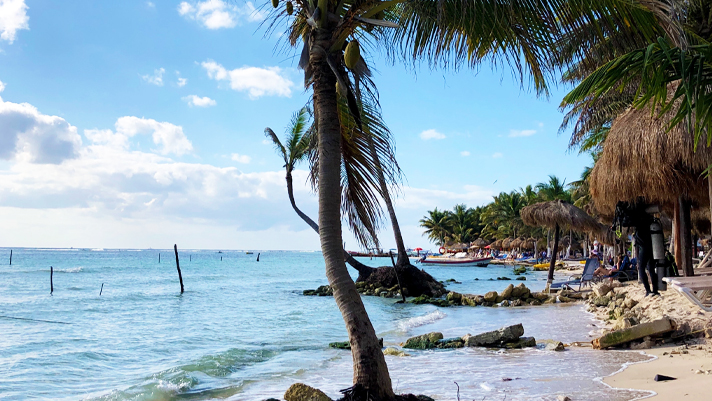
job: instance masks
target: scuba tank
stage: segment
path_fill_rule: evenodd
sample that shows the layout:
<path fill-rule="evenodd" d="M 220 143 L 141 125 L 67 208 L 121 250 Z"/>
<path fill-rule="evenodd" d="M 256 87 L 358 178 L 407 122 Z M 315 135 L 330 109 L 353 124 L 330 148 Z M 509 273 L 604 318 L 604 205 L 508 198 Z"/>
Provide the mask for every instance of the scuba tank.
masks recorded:
<path fill-rule="evenodd" d="M 664 236 L 662 226 L 659 219 L 655 218 L 654 219 L 650 226 L 650 230 L 652 239 L 652 246 L 653 258 L 657 261 L 665 261 L 665 253 Z"/>

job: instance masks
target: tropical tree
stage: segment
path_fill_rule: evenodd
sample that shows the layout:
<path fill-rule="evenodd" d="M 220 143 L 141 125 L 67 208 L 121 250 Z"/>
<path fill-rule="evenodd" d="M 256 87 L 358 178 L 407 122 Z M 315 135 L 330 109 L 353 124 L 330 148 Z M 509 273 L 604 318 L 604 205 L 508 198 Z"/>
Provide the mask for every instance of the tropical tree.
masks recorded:
<path fill-rule="evenodd" d="M 527 205 L 526 201 L 521 192 L 513 191 L 509 193 L 503 192 L 493 198 L 493 202 L 486 207 L 482 214 L 482 221 L 484 224 L 483 233 L 496 238 L 516 237 L 523 225 L 520 215 L 521 209 Z"/>
<path fill-rule="evenodd" d="M 313 229 L 318 235 L 319 231 L 319 225 L 297 207 L 294 196 L 292 173 L 297 163 L 305 159 L 310 151 L 311 143 L 313 139 L 313 127 L 309 122 L 309 109 L 305 106 L 293 115 L 290 124 L 287 129 L 286 145 L 283 145 L 279 138 L 271 128 L 265 128 L 265 136 L 272 141 L 276 151 L 283 159 L 286 172 L 287 191 L 290 202 L 297 215 Z M 358 271 L 360 280 L 365 280 L 374 270 L 374 269 L 359 262 L 345 250 L 344 251 L 346 262 Z"/>
<path fill-rule="evenodd" d="M 450 226 L 449 215 L 448 211 L 441 211 L 436 208 L 433 211 L 427 211 L 428 215 L 420 220 L 420 226 L 425 228 L 424 235 L 427 234 L 428 238 L 439 246 L 443 246 L 445 243 L 445 239 L 450 235 L 449 230 Z"/>

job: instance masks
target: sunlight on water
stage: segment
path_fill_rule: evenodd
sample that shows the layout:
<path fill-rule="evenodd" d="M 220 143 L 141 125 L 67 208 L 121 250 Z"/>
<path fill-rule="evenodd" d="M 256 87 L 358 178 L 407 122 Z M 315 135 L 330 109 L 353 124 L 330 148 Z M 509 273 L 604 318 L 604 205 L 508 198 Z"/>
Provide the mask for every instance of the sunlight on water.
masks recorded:
<path fill-rule="evenodd" d="M 326 284 L 323 260 L 319 252 L 261 252 L 260 262 L 244 252 L 186 251 L 180 254 L 186 292 L 181 296 L 172 250 L 58 250 L 14 249 L 12 265 L 0 268 L 0 399 L 23 400 L 27 398 L 125 400 L 213 399 L 260 400 L 270 397 L 280 398 L 288 386 L 298 380 L 321 388 L 334 398 L 351 383 L 351 353 L 328 348 L 328 342 L 347 340 L 346 330 L 332 297 L 303 297 L 300 291 Z M 629 400 L 644 393 L 610 389 L 595 379 L 616 372 L 625 362 L 646 360 L 643 354 L 627 352 L 602 352 L 576 348 L 559 354 L 536 349 L 505 351 L 482 349 L 461 349 L 444 351 L 408 351 L 408 357 L 387 357 L 394 387 L 401 392 L 425 393 L 437 399 L 456 400 L 457 381 L 462 399 L 513 400 L 556 399 L 556 394 L 566 394 L 577 400 Z M 395 346 L 411 336 L 438 330 L 448 337 L 472 334 L 522 322 L 527 335 L 541 340 L 586 341 L 597 323 L 577 305 L 516 308 L 436 308 L 430 305 L 395 305 L 393 299 L 363 298 L 376 330 L 387 346 Z M 482 294 L 490 290 L 501 290 L 511 282 L 491 280 L 504 275 L 514 278 L 511 267 L 482 268 L 429 267 L 427 271 L 440 280 L 454 278 L 462 283 L 448 286 L 453 291 Z M 535 290 L 544 287 L 545 273 L 528 273 L 526 284 Z M 49 294 L 49 265 L 54 267 L 54 295 Z M 0 248 L 1 261 L 9 250 Z M 375 266 L 381 261 L 363 261 Z"/>

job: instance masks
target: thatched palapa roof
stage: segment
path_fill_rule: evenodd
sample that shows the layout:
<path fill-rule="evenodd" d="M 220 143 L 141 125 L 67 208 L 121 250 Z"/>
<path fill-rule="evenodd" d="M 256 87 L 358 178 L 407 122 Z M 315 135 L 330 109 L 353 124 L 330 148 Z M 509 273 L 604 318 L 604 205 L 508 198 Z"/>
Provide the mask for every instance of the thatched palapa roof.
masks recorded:
<path fill-rule="evenodd" d="M 512 238 L 507 238 L 502 241 L 502 248 L 507 250 L 510 249 L 511 249 L 511 244 L 514 239 Z"/>
<path fill-rule="evenodd" d="M 477 238 L 472 244 L 471 248 L 483 248 L 488 245 L 489 245 L 489 242 L 482 238 Z"/>
<path fill-rule="evenodd" d="M 694 148 L 694 136 L 688 131 L 684 122 L 667 131 L 671 119 L 674 113 L 668 113 L 660 118 L 647 107 L 642 109 L 630 108 L 614 121 L 603 146 L 603 151 L 590 176 L 590 190 L 597 212 L 607 217 L 612 218 L 617 201 L 635 202 L 641 196 L 646 203 L 663 205 L 673 203 L 679 195 L 684 195 L 698 204 L 709 206 L 707 180 L 700 176 L 712 161 L 712 148 L 705 146 L 706 137 L 703 136 L 696 152 Z"/>
<path fill-rule="evenodd" d="M 600 224 L 593 218 L 577 207 L 565 201 L 557 200 L 555 201 L 543 202 L 525 207 L 521 210 L 520 215 L 524 223 L 534 227 L 541 226 L 550 228 L 554 228 L 558 225 L 560 229 L 569 228 L 576 231 L 590 231 L 597 230 Z"/>

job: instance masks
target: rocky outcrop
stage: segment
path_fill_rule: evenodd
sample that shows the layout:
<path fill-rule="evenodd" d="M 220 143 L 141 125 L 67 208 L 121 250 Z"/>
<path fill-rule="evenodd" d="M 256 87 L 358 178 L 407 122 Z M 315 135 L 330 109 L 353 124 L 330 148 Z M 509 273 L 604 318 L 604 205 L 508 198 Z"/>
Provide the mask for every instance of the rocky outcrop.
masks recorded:
<path fill-rule="evenodd" d="M 431 333 L 425 334 L 418 336 L 409 338 L 403 346 L 404 348 L 417 349 L 425 349 L 436 348 L 439 340 L 443 339 L 443 334 L 438 332 L 433 332 Z"/>
<path fill-rule="evenodd" d="M 671 332 L 675 329 L 675 324 L 668 318 L 667 317 L 651 322 L 639 324 L 629 328 L 611 332 L 597 339 L 593 340 L 592 344 L 594 349 L 603 349 L 617 346 L 650 336 L 657 336 Z"/>
<path fill-rule="evenodd" d="M 518 341 L 520 337 L 524 334 L 524 329 L 521 323 L 516 325 L 509 326 L 496 330 L 476 335 L 467 335 L 462 338 L 466 346 L 470 347 L 481 346 L 492 346 L 497 347 L 502 346 L 506 343 Z"/>
<path fill-rule="evenodd" d="M 561 342 L 551 342 L 553 343 L 548 343 L 545 348 L 546 351 L 564 351 L 565 347 L 563 343 Z"/>
<path fill-rule="evenodd" d="M 284 397 L 284 401 L 332 401 L 326 394 L 319 390 L 304 384 L 300 383 L 295 383 L 285 392 Z"/>
<path fill-rule="evenodd" d="M 351 346 L 349 341 L 345 341 L 341 342 L 333 342 L 329 344 L 329 347 L 339 349 L 350 350 Z M 383 347 L 383 338 L 379 338 L 379 342 L 382 349 Z"/>

